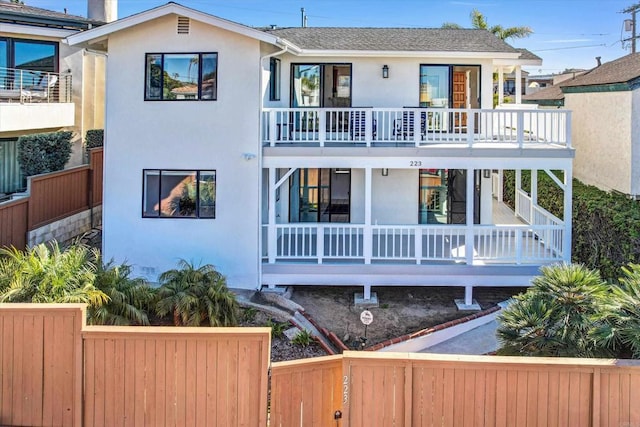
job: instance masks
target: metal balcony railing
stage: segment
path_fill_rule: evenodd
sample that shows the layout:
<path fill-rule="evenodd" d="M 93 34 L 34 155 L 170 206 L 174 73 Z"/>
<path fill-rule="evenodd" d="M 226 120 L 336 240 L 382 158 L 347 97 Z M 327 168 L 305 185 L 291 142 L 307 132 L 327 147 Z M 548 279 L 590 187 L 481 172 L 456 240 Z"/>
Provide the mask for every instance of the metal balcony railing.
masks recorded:
<path fill-rule="evenodd" d="M 67 103 L 71 102 L 72 77 L 70 73 L 57 73 L 24 69 L 16 69 L 0 67 L 0 102 L 39 103 L 37 102 L 52 103 Z"/>

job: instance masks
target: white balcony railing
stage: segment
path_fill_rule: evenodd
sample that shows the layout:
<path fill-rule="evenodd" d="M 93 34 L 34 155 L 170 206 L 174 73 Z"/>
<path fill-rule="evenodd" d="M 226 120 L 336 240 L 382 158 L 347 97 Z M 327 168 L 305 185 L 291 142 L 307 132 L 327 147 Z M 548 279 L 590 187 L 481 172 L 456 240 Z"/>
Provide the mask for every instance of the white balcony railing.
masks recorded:
<path fill-rule="evenodd" d="M 0 102 L 9 102 L 32 103 L 38 102 L 51 103 L 67 103 L 71 102 L 71 98 L 72 78 L 71 74 L 63 73 L 65 74 L 23 69 L 13 69 L 0 67 Z"/>
<path fill-rule="evenodd" d="M 564 232 L 564 225 L 545 216 L 549 222 L 545 225 L 383 225 L 303 223 L 273 225 L 273 232 L 269 232 L 269 225 L 263 225 L 263 257 L 273 262 L 292 260 L 319 263 L 342 261 L 368 264 L 379 262 L 409 262 L 419 264 L 432 261 L 443 262 L 526 264 L 543 264 L 562 260 L 562 240 Z M 274 236 L 274 241 L 269 241 L 269 236 Z"/>
<path fill-rule="evenodd" d="M 570 113 L 565 110 L 496 110 L 432 108 L 269 108 L 263 110 L 262 131 L 263 144 L 271 146 L 303 145 L 316 146 L 414 146 L 418 147 L 442 143 L 472 146 L 482 143 L 510 143 L 522 147 L 528 144 L 570 146 Z"/>

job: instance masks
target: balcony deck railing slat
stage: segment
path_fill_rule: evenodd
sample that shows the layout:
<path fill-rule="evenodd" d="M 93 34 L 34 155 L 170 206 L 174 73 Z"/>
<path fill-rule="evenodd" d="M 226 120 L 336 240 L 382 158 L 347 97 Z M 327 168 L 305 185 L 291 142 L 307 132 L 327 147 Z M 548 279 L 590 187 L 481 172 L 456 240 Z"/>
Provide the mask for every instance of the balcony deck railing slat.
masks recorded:
<path fill-rule="evenodd" d="M 68 73 L 57 73 L 23 69 L 17 69 L 0 67 L 0 102 L 39 103 L 68 103 L 72 101 L 71 97 L 72 89 L 72 76 Z"/>

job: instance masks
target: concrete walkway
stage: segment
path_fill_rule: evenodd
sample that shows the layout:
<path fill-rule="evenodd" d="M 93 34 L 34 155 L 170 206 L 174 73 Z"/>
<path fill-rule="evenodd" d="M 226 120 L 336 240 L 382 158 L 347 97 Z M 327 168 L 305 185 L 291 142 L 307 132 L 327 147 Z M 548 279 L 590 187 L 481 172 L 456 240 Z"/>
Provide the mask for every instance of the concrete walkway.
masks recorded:
<path fill-rule="evenodd" d="M 495 320 L 459 335 L 446 341 L 420 351 L 422 353 L 454 354 L 481 355 L 489 353 L 497 350 L 499 345 L 496 336 L 497 323 Z"/>

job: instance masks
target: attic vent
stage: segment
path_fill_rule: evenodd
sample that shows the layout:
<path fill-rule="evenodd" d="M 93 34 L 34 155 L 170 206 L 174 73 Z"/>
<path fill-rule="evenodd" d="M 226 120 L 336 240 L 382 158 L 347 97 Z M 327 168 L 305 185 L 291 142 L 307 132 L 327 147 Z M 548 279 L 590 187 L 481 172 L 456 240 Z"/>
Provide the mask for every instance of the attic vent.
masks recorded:
<path fill-rule="evenodd" d="M 177 29 L 177 34 L 189 34 L 190 28 L 190 18 L 181 16 L 178 16 Z"/>

